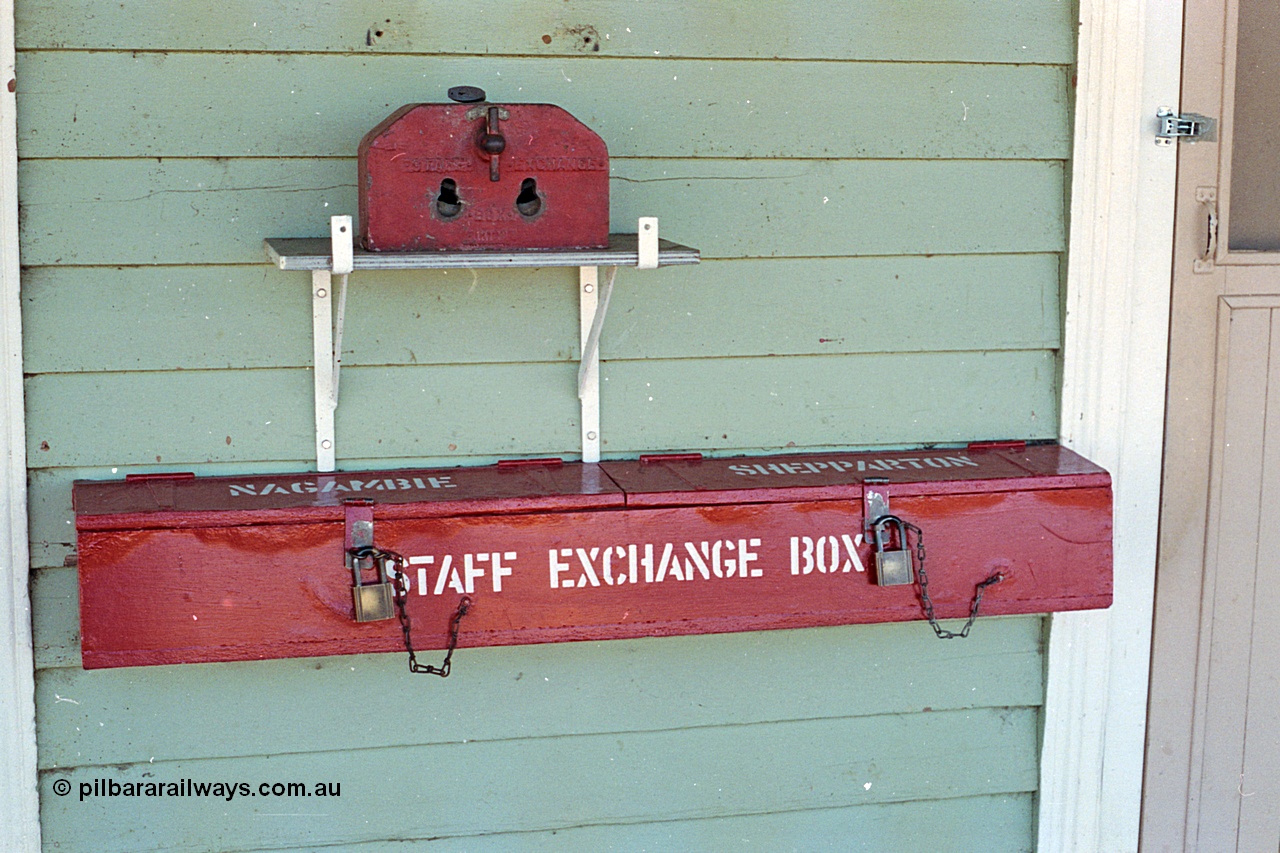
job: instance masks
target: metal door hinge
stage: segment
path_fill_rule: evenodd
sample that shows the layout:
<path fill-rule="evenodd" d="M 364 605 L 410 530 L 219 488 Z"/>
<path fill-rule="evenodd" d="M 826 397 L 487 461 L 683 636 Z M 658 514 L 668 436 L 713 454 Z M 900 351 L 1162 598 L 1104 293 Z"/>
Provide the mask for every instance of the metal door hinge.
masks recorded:
<path fill-rule="evenodd" d="M 1212 141 L 1216 139 L 1216 120 L 1202 115 L 1191 113 L 1179 114 L 1169 107 L 1158 107 L 1157 114 L 1156 144 L 1168 146 L 1178 140 L 1190 142 L 1205 141 Z"/>

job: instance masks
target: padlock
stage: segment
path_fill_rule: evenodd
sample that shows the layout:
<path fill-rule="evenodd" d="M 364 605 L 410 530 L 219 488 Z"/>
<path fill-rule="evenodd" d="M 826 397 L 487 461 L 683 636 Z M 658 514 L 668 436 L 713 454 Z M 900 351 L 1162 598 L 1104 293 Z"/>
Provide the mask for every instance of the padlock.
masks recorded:
<path fill-rule="evenodd" d="M 355 618 L 358 623 L 391 619 L 395 617 L 393 583 L 388 580 L 386 559 L 381 557 L 364 557 L 349 555 L 354 581 L 352 590 Z M 377 568 L 378 581 L 366 583 L 361 576 L 362 565 L 367 561 Z"/>
<path fill-rule="evenodd" d="M 895 516 L 887 515 L 876 520 L 873 525 L 874 529 L 876 574 L 877 583 L 882 586 L 905 585 L 914 583 L 914 573 L 911 555 L 908 549 L 907 535 L 904 522 Z M 899 550 L 886 550 L 885 531 L 890 524 L 897 528 Z"/>

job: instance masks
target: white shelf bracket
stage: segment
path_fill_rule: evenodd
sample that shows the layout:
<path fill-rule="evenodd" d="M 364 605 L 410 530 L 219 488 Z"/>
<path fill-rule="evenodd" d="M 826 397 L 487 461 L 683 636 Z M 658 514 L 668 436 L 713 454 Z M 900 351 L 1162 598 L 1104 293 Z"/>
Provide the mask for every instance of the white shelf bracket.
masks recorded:
<path fill-rule="evenodd" d="M 602 286 L 599 281 L 599 267 L 589 266 L 580 267 L 579 285 L 581 353 L 578 375 L 578 394 L 581 404 L 583 462 L 594 463 L 600 461 L 599 342 L 618 269 L 615 265 L 609 267 L 608 277 Z M 638 221 L 637 269 L 655 269 L 659 266 L 658 217 L 640 217 Z"/>
<path fill-rule="evenodd" d="M 599 334 L 602 327 L 616 267 L 611 267 L 603 299 L 599 291 L 599 268 L 595 266 L 579 267 L 579 305 L 581 354 L 578 376 L 578 391 L 581 407 L 581 440 L 583 461 L 589 463 L 600 462 L 600 451 L 599 361 L 598 354 Z"/>
<path fill-rule="evenodd" d="M 603 285 L 598 285 L 598 267 L 584 267 L 579 270 L 593 270 L 590 282 L 584 279 L 580 271 L 580 315 L 582 323 L 581 357 L 578 375 L 578 395 L 581 400 L 587 394 L 589 372 L 587 366 L 589 362 L 598 364 L 599 342 L 618 269 L 616 266 L 612 266 Z M 592 291 L 587 288 L 599 288 L 592 305 L 583 304 L 581 300 L 593 296 Z"/>
<path fill-rule="evenodd" d="M 333 404 L 335 385 L 335 373 L 333 369 L 332 286 L 332 273 L 328 270 L 314 270 L 311 277 L 313 318 L 313 360 L 317 470 L 321 472 L 335 471 L 335 408 Z"/>
<path fill-rule="evenodd" d="M 329 269 L 312 270 L 314 396 L 317 470 L 321 472 L 334 472 L 336 465 L 335 413 L 337 408 L 341 353 L 341 342 L 344 322 L 348 275 L 353 270 L 354 256 L 352 217 L 335 215 L 331 220 L 332 263 Z M 337 275 L 338 299 L 334 299 L 334 279 Z"/>

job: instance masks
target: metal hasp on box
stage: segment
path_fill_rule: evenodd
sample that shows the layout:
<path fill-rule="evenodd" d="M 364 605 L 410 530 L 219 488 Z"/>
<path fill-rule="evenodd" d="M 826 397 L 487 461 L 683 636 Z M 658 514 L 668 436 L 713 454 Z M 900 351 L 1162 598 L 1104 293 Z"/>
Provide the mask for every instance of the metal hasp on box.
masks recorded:
<path fill-rule="evenodd" d="M 609 163 L 605 141 L 562 108 L 546 104 L 491 104 L 481 89 L 460 85 L 448 91 L 455 103 L 414 104 L 401 107 L 362 138 L 358 151 L 360 241 L 368 251 L 416 252 L 438 250 L 523 249 L 589 249 L 609 246 Z"/>
<path fill-rule="evenodd" d="M 383 615 L 362 623 L 354 618 L 352 569 L 346 559 L 353 533 L 402 559 L 405 607 L 418 649 L 444 649 L 465 597 L 458 648 L 915 620 L 924 618 L 919 581 L 877 580 L 874 524 L 885 510 L 927 539 L 929 593 L 938 618 L 967 618 L 979 585 L 998 574 L 1002 582 L 985 589 L 982 616 L 1107 607 L 1112 596 L 1112 500 L 1109 474 L 1069 450 L 1050 444 L 973 446 L 962 449 L 701 459 L 695 454 L 587 464 L 535 459 L 482 468 L 198 478 L 161 475 L 75 484 L 83 663 L 86 668 L 398 651 L 405 648 L 400 626 Z M 894 573 L 925 570 L 918 560 L 892 560 Z"/>

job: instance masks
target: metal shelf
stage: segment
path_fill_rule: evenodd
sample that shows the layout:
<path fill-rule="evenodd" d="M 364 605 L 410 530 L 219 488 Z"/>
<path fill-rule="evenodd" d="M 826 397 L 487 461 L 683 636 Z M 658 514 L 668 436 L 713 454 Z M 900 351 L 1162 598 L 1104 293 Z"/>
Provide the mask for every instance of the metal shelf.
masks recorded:
<path fill-rule="evenodd" d="M 369 252 L 355 248 L 351 216 L 331 217 L 331 238 L 268 238 L 263 243 L 270 261 L 281 270 L 311 273 L 317 469 L 323 473 L 336 470 L 335 412 L 337 408 L 348 274 L 355 271 L 484 268 L 578 267 L 579 275 L 580 359 L 577 390 L 581 405 L 582 461 L 599 462 L 601 451 L 599 397 L 599 340 L 618 267 L 628 266 L 643 270 L 664 266 L 698 264 L 700 251 L 659 238 L 657 217 L 640 217 L 637 234 L 610 234 L 608 248 L 577 250 L 461 251 L 419 252 Z M 611 267 L 607 278 L 601 283 L 599 267 Z"/>
<path fill-rule="evenodd" d="M 637 266 L 639 259 L 639 239 L 637 234 L 610 234 L 608 248 L 575 250 L 467 251 L 415 252 L 370 252 L 355 248 L 352 254 L 353 271 L 426 269 L 615 266 Z M 332 242 L 326 238 L 271 238 L 264 241 L 266 252 L 273 263 L 281 270 L 294 271 L 333 270 Z M 658 266 L 697 264 L 700 260 L 700 251 L 659 238 L 658 243 Z"/>

